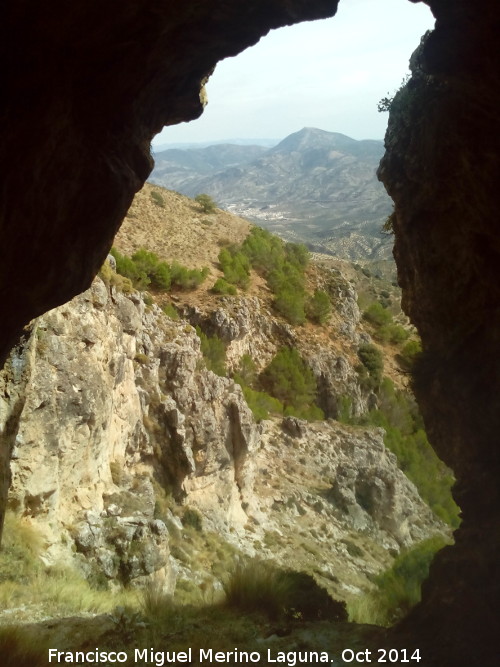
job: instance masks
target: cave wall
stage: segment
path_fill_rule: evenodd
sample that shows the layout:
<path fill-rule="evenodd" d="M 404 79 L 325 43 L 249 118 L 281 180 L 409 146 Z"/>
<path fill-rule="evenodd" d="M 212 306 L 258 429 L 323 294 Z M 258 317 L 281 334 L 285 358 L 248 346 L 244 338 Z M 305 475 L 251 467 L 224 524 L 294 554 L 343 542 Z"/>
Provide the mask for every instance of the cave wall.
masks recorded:
<path fill-rule="evenodd" d="M 500 20 L 498 0 L 427 0 L 437 19 L 437 28 L 413 60 L 413 77 L 393 105 L 380 175 L 395 202 L 395 251 L 405 308 L 422 335 L 425 352 L 418 369 L 414 387 L 434 446 L 457 474 L 457 496 L 465 517 L 454 548 L 445 550 L 436 560 L 422 602 L 395 633 L 408 633 L 429 646 L 428 665 L 496 665 L 495 627 L 498 623 L 499 577 L 498 499 L 500 414 L 497 397 L 499 393 L 500 283 L 497 279 L 500 248 L 496 192 L 499 181 L 498 83 L 499 57 L 496 42 Z M 1 91 L 0 300 L 2 311 L 0 354 L 3 360 L 24 323 L 85 289 L 100 266 L 133 196 L 151 171 L 149 141 L 162 126 L 192 119 L 201 113 L 200 87 L 219 59 L 237 53 L 274 27 L 335 14 L 337 0 L 187 0 L 183 2 L 122 0 L 118 2 L 5 0 L 0 11 Z"/>
<path fill-rule="evenodd" d="M 198 118 L 204 108 L 200 87 L 220 59 L 237 54 L 273 28 L 300 21 L 331 16 L 336 12 L 337 0 L 184 0 L 113 0 L 105 3 L 98 0 L 47 0 L 4 0 L 0 12 L 1 103 L 0 193 L 0 302 L 2 306 L 2 326 L 0 332 L 0 356 L 2 363 L 20 328 L 33 317 L 65 301 L 87 288 L 105 257 L 135 192 L 140 189 L 152 168 L 150 140 L 164 126 Z"/>
<path fill-rule="evenodd" d="M 436 27 L 411 58 L 412 77 L 392 102 L 384 156 L 378 173 L 395 203 L 393 223 L 398 274 L 403 293 L 403 307 L 421 334 L 424 352 L 415 369 L 414 388 L 433 447 L 458 476 L 454 494 L 462 510 L 463 523 L 455 535 L 456 545 L 437 555 L 422 601 L 398 630 L 416 635 L 431 644 L 436 665 L 497 665 L 498 651 L 494 644 L 499 622 L 500 504 L 499 494 L 500 384 L 500 280 L 500 232 L 498 214 L 500 173 L 499 90 L 500 52 L 496 43 L 500 18 L 498 2 L 429 2 L 437 19 Z"/>

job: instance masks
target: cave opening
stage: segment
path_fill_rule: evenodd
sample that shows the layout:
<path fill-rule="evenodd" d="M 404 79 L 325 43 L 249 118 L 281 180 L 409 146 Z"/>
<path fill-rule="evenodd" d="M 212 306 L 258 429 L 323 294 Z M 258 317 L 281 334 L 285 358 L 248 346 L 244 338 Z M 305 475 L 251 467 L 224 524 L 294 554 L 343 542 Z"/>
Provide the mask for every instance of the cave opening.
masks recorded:
<path fill-rule="evenodd" d="M 424 648 L 428 665 L 495 665 L 497 660 L 498 592 L 498 434 L 500 426 L 496 397 L 500 390 L 497 359 L 500 304 L 498 269 L 497 191 L 499 175 L 498 94 L 497 1 L 428 0 L 439 25 L 417 60 L 418 75 L 404 104 L 390 121 L 386 153 L 380 174 L 397 206 L 393 223 L 405 308 L 419 328 L 426 352 L 418 374 L 417 396 L 438 453 L 456 470 L 458 499 L 465 515 L 453 549 L 442 551 L 433 567 L 423 601 L 389 637 L 396 642 L 410 639 Z M 167 4 L 122 2 L 119 9 L 98 2 L 54 3 L 49 6 L 11 1 L 4 3 L 1 41 L 3 72 L 2 129 L 2 239 L 0 263 L 0 291 L 4 316 L 1 337 L 3 360 L 24 323 L 85 289 L 99 269 L 133 197 L 149 173 L 148 140 L 162 128 L 200 114 L 199 85 L 218 61 L 254 43 L 267 29 L 302 20 L 325 17 L 335 12 L 335 3 L 326 0 L 248 3 L 208 5 L 185 3 L 173 17 Z M 4 464 L 1 477 L 3 499 L 8 481 Z"/>

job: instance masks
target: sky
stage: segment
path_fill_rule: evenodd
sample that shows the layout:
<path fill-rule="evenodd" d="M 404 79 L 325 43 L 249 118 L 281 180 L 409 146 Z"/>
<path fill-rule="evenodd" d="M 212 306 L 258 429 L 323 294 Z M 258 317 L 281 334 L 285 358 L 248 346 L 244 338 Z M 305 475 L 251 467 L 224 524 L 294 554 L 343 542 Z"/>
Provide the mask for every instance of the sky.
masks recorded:
<path fill-rule="evenodd" d="M 377 112 L 377 102 L 388 93 L 392 94 L 399 86 L 408 69 L 408 60 L 424 32 L 434 26 L 434 19 L 427 5 L 413 3 L 408 0 L 341 0 L 336 16 L 330 19 L 304 23 L 272 31 L 257 44 L 235 57 L 221 61 L 207 84 L 208 104 L 202 116 L 197 120 L 166 128 L 154 139 L 153 146 L 174 143 L 190 143 L 216 141 L 239 138 L 265 138 L 280 139 L 305 127 L 316 127 L 327 131 L 340 132 L 356 139 L 383 139 L 387 122 L 387 114 Z"/>

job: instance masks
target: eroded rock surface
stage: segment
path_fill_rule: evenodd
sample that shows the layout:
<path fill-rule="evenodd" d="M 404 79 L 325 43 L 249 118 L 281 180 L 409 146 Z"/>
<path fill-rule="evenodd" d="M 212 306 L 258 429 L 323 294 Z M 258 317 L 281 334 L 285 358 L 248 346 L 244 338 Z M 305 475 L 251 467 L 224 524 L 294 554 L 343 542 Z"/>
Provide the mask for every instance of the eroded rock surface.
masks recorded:
<path fill-rule="evenodd" d="M 61 561 L 75 563 L 94 582 L 140 582 L 152 574 L 163 577 L 165 588 L 172 591 L 177 575 L 202 582 L 211 571 L 194 574 L 179 540 L 173 555 L 169 552 L 173 539 L 183 532 L 183 524 L 171 510 L 183 506 L 198 514 L 201 527 L 244 553 L 267 557 L 287 566 L 292 557 L 298 568 L 309 569 L 315 561 L 317 579 L 334 594 L 344 598 L 371 587 L 370 578 L 390 563 L 398 551 L 445 529 L 397 466 L 395 456 L 384 448 L 381 430 L 346 427 L 331 420 L 312 424 L 293 418 L 256 423 L 237 383 L 206 370 L 195 329 L 185 320 L 172 321 L 155 305 L 146 305 L 140 293 L 125 294 L 97 279 L 88 291 L 34 321 L 29 336 L 13 353 L 0 377 L 0 443 L 4 452 L 12 451 L 10 507 L 43 530 L 46 546 L 43 559 L 49 566 Z M 257 341 L 263 313 L 255 320 L 247 317 L 247 335 Z M 228 316 L 222 319 L 231 331 L 241 327 Z M 242 299 L 243 312 L 249 301 Z"/>
<path fill-rule="evenodd" d="M 463 523 L 456 535 L 456 547 L 443 550 L 434 563 L 422 603 L 408 618 L 404 627 L 433 646 L 436 664 L 462 665 L 495 664 L 499 655 L 493 639 L 499 616 L 498 555 L 500 551 L 498 524 L 500 511 L 499 486 L 500 459 L 498 441 L 500 429 L 498 351 L 500 343 L 500 292 L 499 281 L 498 184 L 500 176 L 498 56 L 493 30 L 500 18 L 497 2 L 429 2 L 439 22 L 412 58 L 412 78 L 392 102 L 385 154 L 379 173 L 395 203 L 393 222 L 399 279 L 403 292 L 403 307 L 421 333 L 424 353 L 417 371 L 414 387 L 430 439 L 440 457 L 453 468 L 458 478 L 454 493 L 463 513 Z"/>

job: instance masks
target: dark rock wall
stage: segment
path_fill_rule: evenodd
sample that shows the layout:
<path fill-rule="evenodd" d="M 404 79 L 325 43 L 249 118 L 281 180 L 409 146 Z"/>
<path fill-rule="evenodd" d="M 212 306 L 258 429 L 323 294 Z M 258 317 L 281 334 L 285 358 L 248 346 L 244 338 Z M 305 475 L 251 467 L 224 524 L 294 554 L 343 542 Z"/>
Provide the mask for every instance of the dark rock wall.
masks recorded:
<path fill-rule="evenodd" d="M 424 353 L 416 369 L 414 388 L 432 442 L 439 455 L 453 468 L 458 478 L 454 494 L 463 512 L 463 523 L 456 535 L 456 546 L 441 553 L 435 561 L 422 604 L 414 610 L 402 627 L 433 644 L 437 665 L 494 665 L 499 657 L 493 642 L 499 621 L 500 505 L 499 493 L 500 387 L 500 232 L 498 216 L 500 172 L 499 81 L 500 61 L 497 40 L 500 15 L 498 2 L 439 2 L 430 2 L 438 21 L 435 28 L 412 58 L 412 78 L 392 102 L 385 154 L 378 174 L 395 202 L 393 221 L 399 280 L 403 290 L 403 306 L 422 336 Z"/>
<path fill-rule="evenodd" d="M 396 205 L 394 220 L 397 258 L 405 308 L 421 332 L 425 351 L 414 386 L 434 445 L 457 474 L 457 498 L 464 511 L 464 523 L 457 535 L 457 545 L 437 558 L 422 603 L 398 632 L 410 630 L 414 639 L 434 646 L 426 658 L 440 665 L 493 665 L 499 594 L 498 480 L 500 307 L 498 202 L 499 108 L 498 0 L 429 0 L 438 25 L 414 61 L 414 77 L 395 102 L 386 139 L 387 154 L 379 173 Z M 4 0 L 0 12 L 1 91 L 0 196 L 0 300 L 2 311 L 0 354 L 3 360 L 19 329 L 30 319 L 86 288 L 102 262 L 135 191 L 139 189 L 150 171 L 149 140 L 162 126 L 191 119 L 201 114 L 200 85 L 219 59 L 239 52 L 273 27 L 335 14 L 337 0 L 146 1 L 49 0 Z"/>
<path fill-rule="evenodd" d="M 304 20 L 334 15 L 338 0 L 184 0 L 111 0 L 105 3 L 98 0 L 47 0 L 4 0 L 0 10 L 1 103 L 0 180 L 2 184 L 0 216 L 0 302 L 2 306 L 2 326 L 0 332 L 0 360 L 4 358 L 20 327 L 33 317 L 85 290 L 103 261 L 135 192 L 141 187 L 152 167 L 149 149 L 150 140 L 163 126 L 193 119 L 201 114 L 200 87 L 217 62 L 257 42 L 269 29 Z"/>

